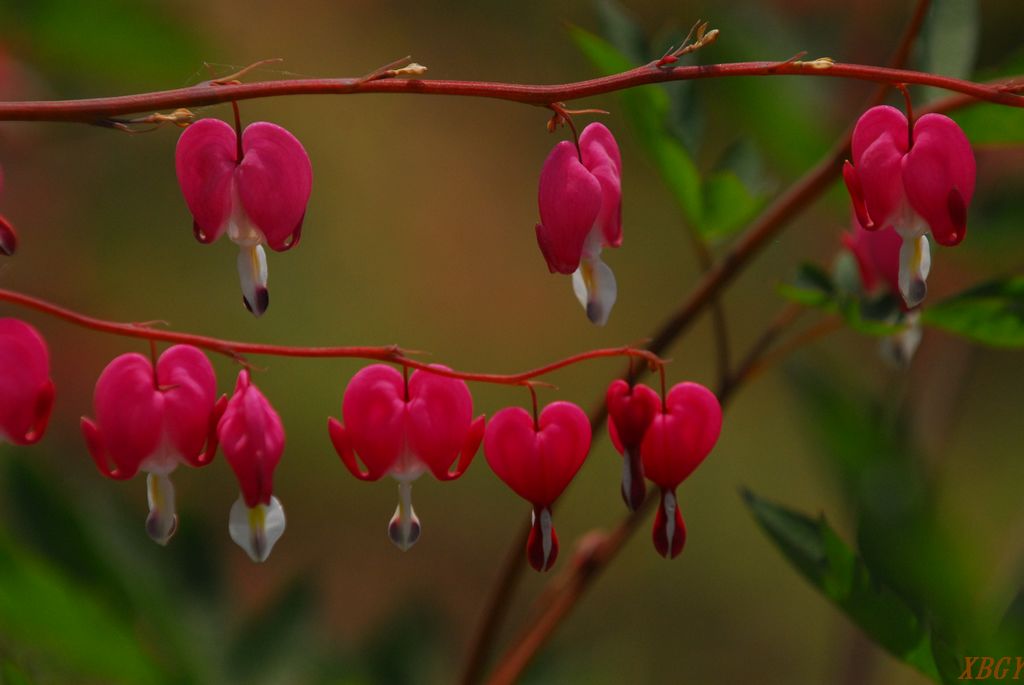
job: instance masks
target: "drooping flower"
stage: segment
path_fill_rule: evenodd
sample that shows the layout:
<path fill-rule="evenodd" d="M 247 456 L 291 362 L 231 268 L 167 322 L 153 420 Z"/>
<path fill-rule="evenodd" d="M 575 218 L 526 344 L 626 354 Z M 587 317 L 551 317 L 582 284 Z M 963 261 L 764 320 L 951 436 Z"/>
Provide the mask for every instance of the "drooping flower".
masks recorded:
<path fill-rule="evenodd" d="M 237 263 L 245 305 L 256 316 L 262 315 L 269 304 L 267 265 L 264 244 L 276 251 L 285 251 L 298 244 L 312 184 L 312 171 L 309 157 L 298 139 L 279 125 L 258 121 L 246 127 L 239 141 L 234 129 L 221 120 L 204 119 L 189 126 L 179 138 L 175 156 L 177 177 L 187 204 L 194 218 L 194 234 L 200 242 L 211 243 L 225 233 L 240 249 Z"/>
<path fill-rule="evenodd" d="M 239 374 L 234 392 L 217 426 L 217 434 L 226 458 L 240 483 L 241 495 L 232 506 L 229 516 L 229 533 L 233 541 L 245 550 L 253 561 L 264 562 L 285 530 L 286 522 L 284 511 L 280 501 L 273 494 L 273 475 L 284 450 L 285 434 L 280 417 L 260 390 L 251 382 L 248 370 L 244 369 Z"/>
<path fill-rule="evenodd" d="M 640 447 L 647 429 L 661 408 L 661 402 L 656 392 L 646 385 L 638 384 L 631 387 L 626 381 L 616 380 L 611 383 L 606 394 L 606 403 L 609 414 L 609 435 L 614 445 L 623 457 L 621 492 L 623 499 L 630 511 L 635 511 L 647 496 L 640 454 Z"/>
<path fill-rule="evenodd" d="M 13 256 L 17 248 L 17 235 L 13 227 L 4 216 L 0 213 L 0 253 L 9 256 Z M 2 194 L 3 188 L 3 168 L 0 166 L 0 194 Z"/>
<path fill-rule="evenodd" d="M 864 228 L 855 220 L 853 230 L 842 235 L 843 244 L 855 258 L 864 294 L 876 294 L 880 292 L 889 292 L 898 296 L 899 292 L 899 279 L 900 253 L 903 242 L 902 237 L 891 227 L 870 231 Z"/>
<path fill-rule="evenodd" d="M 8 442 L 19 445 L 35 444 L 43 437 L 53 408 L 55 391 L 50 375 L 48 349 L 45 341 L 35 328 L 20 320 L 12 318 L 0 318 L 0 442 Z"/>
<path fill-rule="evenodd" d="M 149 536 L 161 545 L 167 543 L 176 530 L 177 520 L 174 488 L 169 476 L 182 463 L 195 467 L 206 466 L 213 458 L 217 450 L 216 423 L 228 400 L 216 397 L 216 378 L 210 362 L 199 349 L 186 345 L 177 345 L 166 349 L 154 366 L 148 358 L 135 353 L 121 355 L 108 364 L 98 379 L 94 394 L 95 421 L 82 417 L 81 426 L 89 451 L 101 473 L 113 479 L 121 480 L 133 478 L 139 470 L 146 472 L 149 509 L 146 525 Z"/>
<path fill-rule="evenodd" d="M 973 153 L 964 132 L 948 116 L 932 113 L 924 115 L 911 126 L 902 112 L 890 106 L 877 106 L 864 113 L 857 122 L 851 144 L 853 161 L 845 164 L 843 173 L 858 221 L 867 231 L 893 227 L 903 239 L 899 255 L 898 287 L 908 307 L 917 307 L 927 294 L 926 281 L 930 266 L 928 231 L 940 245 L 953 246 L 962 241 L 966 233 L 967 211 L 974 192 L 976 167 Z"/>
<path fill-rule="evenodd" d="M 375 364 L 360 370 L 351 380 L 345 391 L 342 403 L 343 423 L 333 418 L 328 421 L 329 434 L 335 449 L 344 464 L 353 475 L 362 480 L 375 481 L 388 474 L 398 481 L 399 503 L 388 525 L 388 537 L 402 550 L 408 550 L 419 538 L 421 526 L 412 506 L 411 495 L 412 483 L 427 470 L 441 481 L 457 479 L 468 468 L 478 449 L 484 433 L 485 420 L 482 415 L 474 420 L 472 397 L 464 381 L 424 371 L 413 371 L 407 382 L 400 372 L 385 364 Z M 437 370 L 448 370 L 438 365 Z"/>
<path fill-rule="evenodd" d="M 667 558 L 674 558 L 682 551 L 686 537 L 685 525 L 678 508 L 676 489 L 702 462 L 712 450 L 721 432 L 722 414 L 718 399 L 710 390 L 696 383 L 685 382 L 676 385 L 669 391 L 664 407 L 654 418 L 643 439 L 640 449 L 645 476 L 661 488 L 661 498 L 653 529 L 653 539 L 657 551 Z"/>
<path fill-rule="evenodd" d="M 591 426 L 586 414 L 575 404 L 559 401 L 545 407 L 537 420 L 521 407 L 505 408 L 496 413 L 488 424 L 484 440 L 486 458 L 494 473 L 516 493 L 532 505 L 532 526 L 526 549 L 528 561 L 537 571 L 546 571 L 554 565 L 558 554 L 558 538 L 552 522 L 551 508 L 585 461 L 591 444 Z"/>
<path fill-rule="evenodd" d="M 882 358 L 897 368 L 904 368 L 909 364 L 923 336 L 919 307 L 908 307 L 899 293 L 899 257 L 903 239 L 892 227 L 867 232 L 855 219 L 853 233 L 843 233 L 842 241 L 856 261 L 862 289 L 866 295 L 891 293 L 901 304 L 900 311 L 893 312 L 891 323 L 903 323 L 903 328 L 897 332 L 880 338 L 880 350 Z"/>
<path fill-rule="evenodd" d="M 622 242 L 621 199 L 621 156 L 616 142 L 610 131 L 601 123 L 591 123 L 579 135 L 579 150 L 573 143 L 566 141 L 559 142 L 546 159 L 540 176 L 539 193 L 540 222 L 536 227 L 537 242 L 552 273 L 572 274 L 574 292 L 586 311 L 588 318 L 597 325 L 605 325 L 616 299 L 617 287 L 613 272 L 600 258 L 602 247 L 619 247 Z"/>

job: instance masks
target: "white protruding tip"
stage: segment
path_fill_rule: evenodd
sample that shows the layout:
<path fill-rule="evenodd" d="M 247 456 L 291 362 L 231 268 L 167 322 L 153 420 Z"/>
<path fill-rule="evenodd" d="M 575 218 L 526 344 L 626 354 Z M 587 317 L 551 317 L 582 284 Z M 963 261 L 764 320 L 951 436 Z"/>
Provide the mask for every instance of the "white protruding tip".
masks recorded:
<path fill-rule="evenodd" d="M 259 244 L 240 246 L 237 264 L 244 303 L 247 309 L 259 318 L 269 306 L 268 273 L 266 256 L 263 246 Z"/>
<path fill-rule="evenodd" d="M 615 303 L 617 294 L 617 286 L 613 271 L 597 256 L 584 258 L 579 267 L 573 274 L 572 279 L 574 293 L 586 312 L 588 319 L 596 325 L 602 326 L 607 323 L 611 310 Z"/>
<path fill-rule="evenodd" d="M 920 235 L 915 237 L 905 236 L 899 254 L 900 259 L 898 281 L 900 291 L 907 306 L 912 308 L 917 306 L 924 300 L 927 293 L 926 280 L 930 270 L 930 249 L 927 235 Z"/>
<path fill-rule="evenodd" d="M 674 537 L 676 533 L 676 521 L 675 514 L 677 503 L 674 494 L 669 491 L 665 491 L 663 495 L 663 503 L 666 520 L 666 524 L 665 531 L 668 549 L 672 551 Z"/>
<path fill-rule="evenodd" d="M 168 476 L 149 473 L 147 477 L 147 496 L 149 511 L 146 521 L 146 530 L 149 537 L 162 546 L 167 544 L 176 531 L 178 519 L 176 514 L 175 493 L 173 485 Z"/>
<path fill-rule="evenodd" d="M 890 364 L 898 369 L 905 369 L 910 364 L 923 336 L 923 329 L 920 322 L 920 312 L 916 310 L 905 314 L 905 328 L 899 332 L 881 339 L 879 344 L 882 357 Z"/>
<path fill-rule="evenodd" d="M 388 537 L 401 551 L 407 551 L 419 540 L 421 529 L 421 524 L 412 506 L 411 495 L 412 483 L 408 481 L 399 481 L 399 501 L 394 514 L 388 523 Z"/>
<path fill-rule="evenodd" d="M 552 554 L 552 522 L 551 513 L 549 509 L 545 507 L 541 512 L 540 519 L 542 536 L 543 564 L 546 569 Z"/>
<path fill-rule="evenodd" d="M 247 507 L 244 498 L 240 496 L 232 506 L 229 516 L 229 532 L 231 539 L 243 549 L 254 562 L 263 562 L 268 558 L 273 548 L 284 532 L 286 525 L 286 520 L 283 508 L 279 500 L 272 496 L 269 505 L 261 504 L 251 508 Z"/>

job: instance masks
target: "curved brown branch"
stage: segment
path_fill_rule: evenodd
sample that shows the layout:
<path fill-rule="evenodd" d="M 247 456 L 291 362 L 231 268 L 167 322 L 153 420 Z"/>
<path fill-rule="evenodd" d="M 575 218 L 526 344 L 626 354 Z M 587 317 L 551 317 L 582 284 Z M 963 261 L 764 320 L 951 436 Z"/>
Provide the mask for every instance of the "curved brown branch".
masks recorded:
<path fill-rule="evenodd" d="M 808 76 L 868 81 L 890 86 L 898 83 L 936 87 L 1002 105 L 1024 108 L 1024 97 L 996 86 L 909 70 L 819 60 L 803 61 L 726 63 L 668 68 L 652 63 L 616 75 L 559 85 L 528 85 L 493 82 L 441 80 L 341 78 L 284 80 L 243 84 L 218 84 L 207 82 L 186 88 L 115 97 L 58 101 L 0 102 L 0 121 L 57 121 L 93 123 L 128 114 L 202 106 L 259 98 L 302 95 L 334 95 L 380 93 L 437 95 L 489 98 L 544 106 L 644 85 L 669 81 L 758 76 Z"/>

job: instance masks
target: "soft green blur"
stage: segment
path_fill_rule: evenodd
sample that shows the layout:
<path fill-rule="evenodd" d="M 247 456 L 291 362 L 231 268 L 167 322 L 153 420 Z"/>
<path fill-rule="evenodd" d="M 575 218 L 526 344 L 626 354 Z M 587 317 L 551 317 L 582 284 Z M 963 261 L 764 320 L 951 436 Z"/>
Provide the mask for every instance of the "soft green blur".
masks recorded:
<path fill-rule="evenodd" d="M 18 257 L 0 263 L 0 284 L 107 320 L 167 322 L 172 329 L 238 340 L 298 345 L 402 345 L 458 369 L 514 373 L 590 348 L 640 343 L 678 303 L 700 274 L 678 208 L 624 120 L 614 95 L 585 100 L 582 106 L 603 108 L 623 150 L 624 247 L 605 254 L 619 281 L 619 299 L 607 328 L 591 327 L 573 296 L 568 278 L 550 275 L 535 244 L 537 174 L 549 148 L 567 132 L 546 133 L 547 110 L 497 101 L 417 96 L 286 97 L 241 103 L 242 118 L 278 122 L 300 137 L 314 164 L 314 186 L 300 247 L 269 256 L 271 306 L 259 321 L 242 308 L 232 244 L 198 245 L 173 173 L 174 127 L 136 136 L 84 125 L 0 123 L 0 159 L 6 176 L 0 209 L 20 230 Z M 194 682 L 310 682 L 450 683 L 454 680 L 512 537 L 530 513 L 527 506 L 492 475 L 482 454 L 464 477 L 450 484 L 423 477 L 413 491 L 424 534 L 411 552 L 399 553 L 384 533 L 398 496 L 393 482 L 359 483 L 341 466 L 327 439 L 326 417 L 339 414 L 343 385 L 364 362 L 252 358 L 255 381 L 280 411 L 289 440 L 274 486 L 288 513 L 288 529 L 267 563 L 256 566 L 227 537 L 227 514 L 238 488 L 223 457 L 208 468 L 175 473 L 183 529 L 165 550 L 145 539 L 145 481 L 108 482 L 95 470 L 78 431 L 78 417 L 91 414 L 92 384 L 114 355 L 147 347 L 0 304 L 0 316 L 20 316 L 37 326 L 50 343 L 58 400 L 49 434 L 35 449 L 2 448 L 6 538 L 40 554 L 26 574 L 65 573 L 84 596 L 100 585 L 95 564 L 127 578 L 129 600 L 97 593 L 101 605 L 153 607 L 128 623 L 143 656 L 163 665 L 186 653 L 195 661 Z M 690 535 L 683 556 L 669 563 L 654 553 L 647 522 L 539 656 L 531 683 L 922 683 L 926 679 L 874 646 L 792 569 L 755 524 L 738 493 L 741 486 L 811 514 L 822 511 L 852 545 L 855 519 L 807 408 L 787 372 L 774 369 L 741 390 L 729 408 L 719 447 L 678 493 Z M 589 78 L 596 72 L 568 39 L 566 21 L 600 33 L 600 19 L 590 0 L 550 3 L 448 2 L 97 2 L 0 0 L 0 56 L 15 75 L 0 95 L 13 100 L 97 96 L 183 86 L 230 72 L 266 57 L 286 58 L 247 77 L 358 76 L 408 53 L 436 78 L 555 83 Z M 994 621 L 1016 593 L 1024 563 L 1021 443 L 1023 366 L 1018 353 L 987 350 L 930 330 L 909 372 L 894 372 L 880 362 L 872 339 L 845 330 L 793 357 L 802 373 L 906 413 L 938 511 L 971 586 L 965 601 Z M 912 2 L 821 3 L 798 0 L 668 3 L 628 2 L 641 27 L 667 44 L 700 16 L 723 32 L 700 60 L 787 59 L 798 52 L 882 65 L 895 45 Z M 705 171 L 737 139 L 751 140 L 763 157 L 762 185 L 775 194 L 825 153 L 875 86 L 832 79 L 703 80 L 694 87 L 707 113 L 698 166 Z M 979 192 L 964 246 L 933 251 L 932 297 L 943 296 L 1022 265 L 1021 148 L 979 147 Z M 804 260 L 830 264 L 850 217 L 845 194 L 838 186 L 768 248 L 724 297 L 734 357 L 741 355 L 784 303 L 774 290 Z M 514 637 L 547 579 L 570 562 L 574 540 L 592 529 L 613 527 L 625 514 L 618 492 L 619 459 L 602 428 L 584 468 L 560 502 L 555 521 L 564 548 L 558 568 L 546 578 L 528 569 L 500 644 Z M 42 682 L 92 682 L 71 663 L 48 659 L 48 641 L 17 635 L 0 623 L 0 655 Z M 983 2 L 979 68 L 1002 66 L 1019 43 L 1024 5 Z M 541 400 L 567 399 L 591 408 L 623 362 L 594 361 L 553 374 Z M 716 384 L 711 330 L 705 318 L 668 352 L 671 379 Z M 65 501 L 69 516 L 23 520 L 37 500 L 11 496 L 40 473 Z M 471 387 L 480 413 L 529 401 L 523 390 L 478 384 Z M 290 626 L 278 671 L 246 670 L 276 640 L 274 620 Z M 81 515 L 101 558 L 83 561 L 70 522 Z M 201 563 L 189 558 L 190 526 L 216 543 Z M 216 358 L 220 389 L 231 391 L 238 365 Z M 337 675 L 316 680 L 309 673 L 326 658 Z M 220 567 L 226 582 L 187 590 Z M 230 107 L 210 107 L 196 114 L 230 119 Z M 179 646 L 153 639 L 178 634 Z"/>

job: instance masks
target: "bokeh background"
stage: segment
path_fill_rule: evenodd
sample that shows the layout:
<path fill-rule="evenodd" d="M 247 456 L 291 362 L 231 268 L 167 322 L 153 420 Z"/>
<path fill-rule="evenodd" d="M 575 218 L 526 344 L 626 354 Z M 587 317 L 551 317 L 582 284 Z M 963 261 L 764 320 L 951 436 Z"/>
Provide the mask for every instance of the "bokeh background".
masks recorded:
<path fill-rule="evenodd" d="M 622 146 L 625 244 L 606 258 L 619 279 L 619 300 L 607 328 L 590 326 L 572 295 L 568 278 L 549 275 L 535 244 L 537 174 L 548 151 L 567 132 L 546 133 L 547 110 L 496 101 L 420 96 L 285 97 L 241 103 L 242 119 L 277 121 L 301 138 L 316 173 L 301 247 L 269 256 L 271 307 L 258 321 L 241 308 L 232 244 L 198 245 L 174 176 L 175 128 L 137 135 L 76 124 L 1 123 L 0 154 L 6 181 L 0 208 L 22 234 L 18 257 L 0 264 L 0 284 L 102 318 L 120 321 L 166 320 L 174 330 L 241 340 L 302 345 L 399 343 L 459 369 L 514 373 L 585 349 L 641 342 L 682 298 L 699 274 L 678 209 L 623 119 L 615 96 L 592 98 Z M 289 527 L 267 563 L 255 566 L 227 537 L 227 514 L 238 488 L 225 461 L 175 474 L 183 525 L 166 550 L 146 540 L 144 480 L 109 482 L 96 472 L 77 429 L 99 373 L 114 356 L 145 345 L 84 330 L 0 303 L 0 316 L 23 316 L 50 341 L 58 399 L 50 432 L 34 449 L 2 448 L 2 565 L 28 564 L 39 585 L 60 585 L 50 606 L 17 607 L 17 586 L 0 587 L 0 657 L 37 683 L 146 682 L 154 670 L 176 683 L 453 683 L 500 565 L 529 508 L 494 477 L 482 456 L 461 480 L 443 484 L 424 477 L 413 490 L 423 538 L 408 554 L 393 548 L 384 531 L 397 499 L 394 482 L 358 483 L 340 464 L 327 439 L 325 417 L 339 414 L 342 388 L 363 362 L 254 358 L 257 382 L 282 415 L 289 441 L 275 481 Z M 878 360 L 876 340 L 844 330 L 742 389 L 730 407 L 718 449 L 679 492 L 690 535 L 684 555 L 668 563 L 653 551 L 645 525 L 556 635 L 527 677 L 535 683 L 921 683 L 926 679 L 865 640 L 853 625 L 797 575 L 760 531 L 737 493 L 743 486 L 808 512 L 822 512 L 851 541 L 854 523 L 801 388 L 809 377 L 901 410 L 925 463 L 937 509 L 972 585 L 968 602 L 995 616 L 1011 602 L 1024 560 L 1021 357 L 929 331 L 909 371 L 894 371 Z M 357 76 L 409 53 L 436 77 L 555 84 L 596 75 L 567 35 L 566 22 L 600 33 L 603 14 L 590 2 L 357 2 L 0 0 L 0 99 L 49 99 L 109 95 L 184 86 L 226 73 L 266 57 L 286 58 L 247 77 Z M 885 63 L 912 8 L 907 2 L 824 3 L 793 0 L 718 2 L 629 0 L 628 12 L 662 46 L 700 17 L 723 31 L 700 60 L 785 59 L 800 51 L 852 62 Z M 762 189 L 769 195 L 792 181 L 830 148 L 874 86 L 829 79 L 706 80 L 695 87 L 706 114 L 698 165 L 707 170 L 726 147 L 743 138 L 760 152 Z M 965 244 L 933 253 L 932 297 L 1021 266 L 1021 149 L 979 145 L 979 193 Z M 774 290 L 805 260 L 830 264 L 849 219 L 846 195 L 838 185 L 768 248 L 724 297 L 735 354 L 743 351 L 784 303 Z M 561 501 L 556 520 L 567 560 L 579 535 L 620 521 L 619 458 L 601 429 L 587 463 Z M 982 4 L 979 70 L 1020 60 L 1024 5 L 994 0 Z M 576 366 L 553 375 L 542 400 L 569 399 L 589 408 L 624 365 L 615 359 Z M 670 379 L 715 383 L 711 330 L 705 318 L 670 350 Z M 514 636 L 547 578 L 528 571 L 500 643 Z M 481 413 L 529 401 L 521 389 L 473 385 Z M 215 358 L 221 391 L 232 389 L 237 365 Z M 230 119 L 230 106 L 197 109 L 199 115 Z"/>

